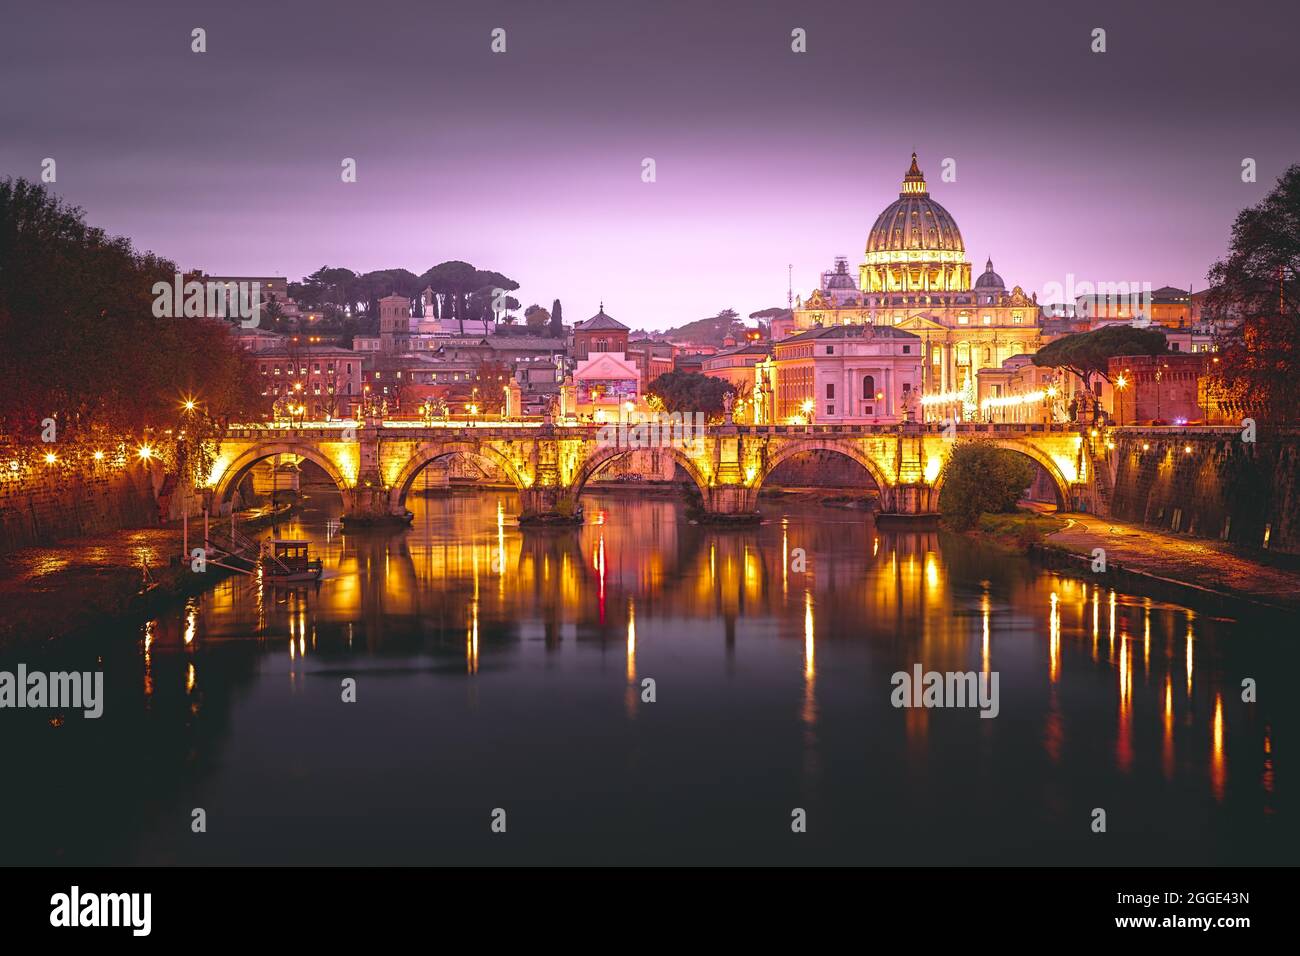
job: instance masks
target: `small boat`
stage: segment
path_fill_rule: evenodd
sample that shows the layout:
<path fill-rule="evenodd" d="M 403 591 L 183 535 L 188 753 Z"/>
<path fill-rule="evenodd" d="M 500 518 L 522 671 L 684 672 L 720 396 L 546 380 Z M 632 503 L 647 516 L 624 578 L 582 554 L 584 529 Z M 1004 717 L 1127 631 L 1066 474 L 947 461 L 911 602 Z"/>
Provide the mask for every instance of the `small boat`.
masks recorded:
<path fill-rule="evenodd" d="M 270 539 L 264 543 L 260 564 L 263 576 L 277 582 L 294 582 L 319 580 L 323 571 L 323 562 L 320 558 L 313 559 L 309 557 L 309 542 L 302 540 L 280 539 Z"/>

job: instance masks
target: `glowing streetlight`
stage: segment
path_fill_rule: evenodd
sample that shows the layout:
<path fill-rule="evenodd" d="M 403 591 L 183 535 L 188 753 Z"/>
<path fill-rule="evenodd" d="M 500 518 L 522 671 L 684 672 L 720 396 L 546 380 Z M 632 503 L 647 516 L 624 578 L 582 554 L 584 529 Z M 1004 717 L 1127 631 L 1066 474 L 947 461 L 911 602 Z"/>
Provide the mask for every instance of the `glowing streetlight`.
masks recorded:
<path fill-rule="evenodd" d="M 58 461 L 57 456 L 53 453 L 46 453 L 44 456 L 44 460 L 47 465 L 53 465 Z"/>
<path fill-rule="evenodd" d="M 1128 386 L 1128 379 L 1122 374 L 1117 377 L 1115 384 L 1117 392 L 1117 399 L 1119 424 L 1123 425 L 1122 402 L 1122 398 L 1123 390 Z"/>
<path fill-rule="evenodd" d="M 147 461 L 151 459 L 153 451 L 149 445 L 141 445 L 137 452 L 139 458 L 143 461 Z"/>
<path fill-rule="evenodd" d="M 93 454 L 94 459 L 97 461 L 102 461 L 105 456 L 103 450 L 96 450 Z"/>

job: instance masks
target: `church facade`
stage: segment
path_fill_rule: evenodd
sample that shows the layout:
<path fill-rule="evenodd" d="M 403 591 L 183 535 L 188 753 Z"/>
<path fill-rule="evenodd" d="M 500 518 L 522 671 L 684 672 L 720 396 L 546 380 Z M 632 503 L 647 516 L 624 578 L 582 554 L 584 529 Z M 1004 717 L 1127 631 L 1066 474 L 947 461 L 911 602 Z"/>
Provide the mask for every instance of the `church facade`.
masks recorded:
<path fill-rule="evenodd" d="M 808 298 L 797 300 L 790 322 L 789 334 L 840 325 L 885 326 L 911 333 L 920 339 L 921 388 L 927 419 L 966 416 L 975 397 L 980 369 L 1000 369 L 1006 359 L 1035 352 L 1041 345 L 1041 312 L 1035 298 L 1016 285 L 1009 290 L 989 259 L 982 274 L 974 280 L 962 236 L 952 215 L 931 197 L 914 153 L 897 200 L 881 211 L 869 233 L 862 263 L 854 277 L 845 258 L 840 258 Z"/>

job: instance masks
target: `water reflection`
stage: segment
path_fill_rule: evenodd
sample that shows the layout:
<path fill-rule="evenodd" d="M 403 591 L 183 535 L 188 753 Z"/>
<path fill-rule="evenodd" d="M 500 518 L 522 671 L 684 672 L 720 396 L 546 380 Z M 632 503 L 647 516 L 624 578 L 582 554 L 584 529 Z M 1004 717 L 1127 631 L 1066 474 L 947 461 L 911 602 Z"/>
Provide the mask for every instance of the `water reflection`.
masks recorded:
<path fill-rule="evenodd" d="M 580 529 L 522 535 L 510 518 L 519 508 L 508 493 L 413 498 L 414 528 L 391 534 L 341 534 L 330 513 L 308 513 L 276 534 L 309 539 L 327 569 L 318 585 L 285 589 L 256 578 L 229 579 L 111 647 L 106 665 L 116 699 L 95 742 L 76 723 L 20 734 L 18 749 L 56 780 L 67 760 L 134 761 L 105 774 L 104 814 L 120 803 L 147 808 L 113 838 L 55 839 L 95 861 L 310 862 L 335 833 L 357 848 L 347 862 L 424 862 L 426 852 L 472 862 L 479 850 L 472 832 L 398 831 L 435 799 L 450 817 L 511 798 L 524 807 L 558 807 L 584 793 L 575 833 L 539 825 L 511 860 L 599 860 L 634 833 L 664 861 L 782 860 L 789 847 L 763 836 L 772 807 L 808 807 L 813 858 L 833 862 L 1158 862 L 1261 858 L 1285 845 L 1268 826 L 1294 827 L 1292 808 L 1276 785 L 1276 724 L 1295 720 L 1271 700 L 1238 705 L 1240 678 L 1296 662 L 1293 646 L 1138 595 L 1106 592 L 1108 647 L 1101 655 L 1101 587 L 1057 576 L 942 533 L 879 530 L 866 514 L 784 503 L 761 528 L 717 531 L 690 524 L 676 500 L 587 495 L 588 523 Z M 890 675 L 920 662 L 926 670 L 1000 672 L 1001 716 L 983 721 L 976 712 L 890 706 Z M 165 821 L 217 792 L 240 821 L 239 836 L 197 847 Z M 1121 805 L 1132 837 L 1102 850 L 1075 821 L 1101 794 Z M 339 706 L 339 677 L 356 677 L 363 704 Z M 642 678 L 655 678 L 658 701 L 642 700 Z M 309 805 L 306 822 L 274 808 Z M 1151 654 L 1152 634 L 1166 636 L 1166 654 Z M 34 839 L 28 856 L 42 860 L 45 844 Z M 44 814 L 35 801 L 12 812 Z M 48 816 L 45 833 L 67 825 Z"/>

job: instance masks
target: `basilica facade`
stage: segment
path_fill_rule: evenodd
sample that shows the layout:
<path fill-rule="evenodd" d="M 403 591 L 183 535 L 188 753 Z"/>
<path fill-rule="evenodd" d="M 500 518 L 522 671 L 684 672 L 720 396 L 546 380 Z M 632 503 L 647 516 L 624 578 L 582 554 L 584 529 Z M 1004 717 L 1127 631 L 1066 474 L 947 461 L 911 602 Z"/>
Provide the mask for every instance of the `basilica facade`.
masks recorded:
<path fill-rule="evenodd" d="M 942 417 L 949 406 L 958 409 L 975 398 L 979 369 L 1000 369 L 1006 359 L 1035 352 L 1040 346 L 1041 313 L 1036 298 L 1015 285 L 1009 291 L 990 260 L 972 284 L 972 270 L 959 229 L 952 215 L 930 195 L 914 154 L 897 199 L 882 211 L 869 232 L 863 260 L 854 277 L 845 258 L 839 258 L 807 300 L 798 299 L 786 328 L 773 333 L 798 334 L 812 329 L 844 325 L 888 326 L 920 338 L 920 385 L 929 418 Z"/>

